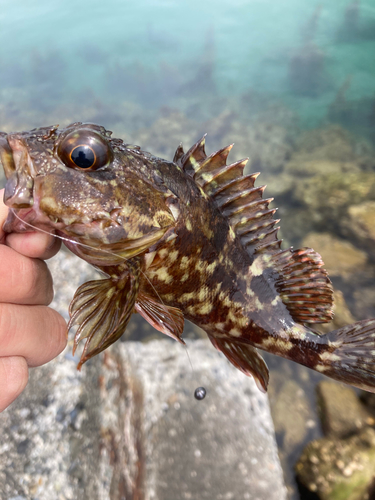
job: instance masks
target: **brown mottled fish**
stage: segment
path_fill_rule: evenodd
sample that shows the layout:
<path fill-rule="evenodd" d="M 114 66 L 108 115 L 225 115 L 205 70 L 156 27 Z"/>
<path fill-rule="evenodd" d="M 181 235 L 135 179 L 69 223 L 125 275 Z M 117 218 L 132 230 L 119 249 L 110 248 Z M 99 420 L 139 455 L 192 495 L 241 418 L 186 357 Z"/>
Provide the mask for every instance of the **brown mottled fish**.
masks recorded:
<path fill-rule="evenodd" d="M 316 333 L 309 325 L 327 322 L 332 318 L 332 287 L 319 254 L 309 248 L 283 250 L 277 237 L 278 221 L 273 218 L 275 210 L 269 208 L 270 199 L 262 199 L 264 187 L 253 187 L 257 174 L 242 176 L 246 160 L 226 165 L 231 145 L 206 157 L 203 138 L 186 153 L 179 147 L 172 162 L 155 157 L 136 146 L 111 138 L 111 133 L 98 125 L 75 123 L 66 128 L 48 127 L 20 133 L 0 133 L 1 159 L 7 179 L 4 201 L 12 209 L 3 229 L 8 232 L 30 231 L 30 225 L 68 238 L 67 248 L 105 273 L 105 279 L 86 283 L 78 289 L 70 306 L 70 326 L 78 325 L 74 347 L 85 338 L 85 345 L 79 365 L 108 347 L 122 335 L 133 312 L 137 312 L 158 330 L 181 342 L 185 318 L 204 329 L 214 346 L 225 354 L 231 363 L 247 375 L 252 375 L 260 389 L 266 390 L 269 374 L 259 349 L 287 358 L 339 380 L 375 393 L 375 319 L 361 321 L 323 335 Z"/>

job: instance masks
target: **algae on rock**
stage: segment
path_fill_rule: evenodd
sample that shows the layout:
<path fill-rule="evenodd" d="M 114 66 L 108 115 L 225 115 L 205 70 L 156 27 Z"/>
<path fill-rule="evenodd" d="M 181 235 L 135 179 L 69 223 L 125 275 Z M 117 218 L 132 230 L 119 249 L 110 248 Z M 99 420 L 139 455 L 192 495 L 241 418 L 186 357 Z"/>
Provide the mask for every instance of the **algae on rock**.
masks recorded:
<path fill-rule="evenodd" d="M 375 430 L 371 428 L 364 428 L 360 434 L 344 440 L 338 440 L 334 438 L 326 438 L 311 442 L 305 449 L 295 468 L 298 479 L 308 490 L 314 492 L 320 500 L 370 500 L 369 494 L 375 479 Z"/>

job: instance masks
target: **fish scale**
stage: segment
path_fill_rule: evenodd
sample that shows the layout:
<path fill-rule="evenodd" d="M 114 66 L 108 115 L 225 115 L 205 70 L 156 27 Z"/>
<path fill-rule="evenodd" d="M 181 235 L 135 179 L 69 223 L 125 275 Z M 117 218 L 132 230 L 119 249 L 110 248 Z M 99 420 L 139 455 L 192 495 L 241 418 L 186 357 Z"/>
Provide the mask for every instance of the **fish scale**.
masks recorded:
<path fill-rule="evenodd" d="M 77 291 L 70 306 L 70 326 L 77 325 L 74 350 L 82 340 L 85 344 L 78 367 L 116 341 L 124 332 L 132 313 L 137 312 L 156 329 L 182 343 L 184 320 L 188 319 L 205 330 L 214 347 L 222 352 L 236 368 L 253 377 L 261 390 L 267 390 L 269 374 L 258 348 L 289 359 L 339 380 L 375 393 L 375 319 L 364 320 L 323 335 L 314 331 L 312 325 L 332 320 L 333 289 L 320 255 L 310 248 L 282 249 L 277 234 L 280 220 L 274 218 L 276 209 L 268 207 L 273 198 L 263 198 L 265 186 L 254 186 L 259 173 L 242 175 L 247 159 L 226 164 L 232 145 L 206 156 L 204 136 L 185 153 L 181 144 L 177 149 L 172 162 L 156 157 L 136 146 L 111 137 L 111 132 L 98 125 L 77 122 L 63 129 L 53 126 L 12 134 L 0 133 L 0 156 L 7 180 L 3 201 L 11 208 L 3 230 L 8 233 L 30 230 L 30 226 L 65 237 L 68 248 L 101 271 L 105 278 L 82 285 Z"/>

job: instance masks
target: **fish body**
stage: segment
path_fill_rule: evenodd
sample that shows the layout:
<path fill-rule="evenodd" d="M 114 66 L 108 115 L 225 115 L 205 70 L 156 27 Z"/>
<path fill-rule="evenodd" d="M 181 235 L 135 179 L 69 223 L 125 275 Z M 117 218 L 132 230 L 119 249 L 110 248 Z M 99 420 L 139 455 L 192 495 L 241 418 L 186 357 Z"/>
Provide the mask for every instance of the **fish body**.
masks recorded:
<path fill-rule="evenodd" d="M 75 123 L 64 129 L 49 127 L 13 134 L 0 133 L 0 154 L 7 180 L 3 201 L 12 209 L 4 226 L 6 232 L 30 230 L 30 226 L 51 231 L 64 238 L 69 249 L 101 271 L 105 279 L 85 283 L 78 289 L 70 305 L 70 326 L 78 325 L 74 346 L 85 339 L 85 345 L 79 366 L 117 340 L 124 332 L 132 314 L 136 311 L 158 330 L 182 342 L 184 319 L 188 319 L 205 330 L 214 346 L 225 354 L 231 363 L 246 374 L 253 376 L 259 388 L 265 391 L 268 383 L 268 369 L 257 349 L 261 349 L 300 363 L 336 379 L 375 392 L 375 319 L 366 320 L 323 335 L 316 333 L 311 325 L 332 320 L 332 287 L 320 256 L 310 248 L 282 250 L 277 234 L 279 220 L 274 220 L 275 209 L 269 209 L 270 199 L 263 199 L 264 186 L 253 186 L 258 174 L 242 175 L 246 160 L 226 165 L 231 146 L 206 156 L 204 137 L 186 152 L 179 146 L 172 162 L 163 160 L 111 136 L 103 127 L 91 124 Z"/>

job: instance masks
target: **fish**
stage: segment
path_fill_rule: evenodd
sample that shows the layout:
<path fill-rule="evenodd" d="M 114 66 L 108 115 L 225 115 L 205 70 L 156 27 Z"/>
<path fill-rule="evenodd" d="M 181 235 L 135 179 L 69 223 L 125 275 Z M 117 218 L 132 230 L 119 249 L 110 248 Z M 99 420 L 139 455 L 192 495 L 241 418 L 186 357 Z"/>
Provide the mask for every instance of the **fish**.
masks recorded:
<path fill-rule="evenodd" d="M 68 329 L 76 325 L 73 351 L 82 342 L 84 346 L 78 367 L 107 348 L 122 336 L 133 313 L 139 314 L 157 330 L 183 344 L 184 321 L 188 320 L 203 329 L 212 343 L 235 367 L 254 379 L 260 390 L 266 392 L 269 381 L 269 371 L 259 351 L 266 351 L 308 367 L 334 379 L 375 393 L 375 319 L 366 319 L 324 334 L 317 332 L 313 325 L 328 322 L 333 318 L 333 289 L 320 255 L 311 248 L 282 248 L 278 234 L 280 220 L 275 218 L 276 209 L 269 207 L 272 198 L 263 198 L 265 186 L 255 186 L 258 173 L 243 175 L 247 159 L 227 163 L 232 144 L 206 156 L 204 135 L 187 152 L 179 145 L 172 161 L 165 160 L 112 136 L 112 132 L 99 125 L 77 122 L 62 129 L 58 126 L 43 127 L 20 133 L 0 133 L 0 156 L 6 178 L 4 202 L 10 209 L 3 228 L 6 233 L 30 231 L 30 227 L 51 233 L 63 239 L 69 250 L 98 269 L 104 278 L 85 283 L 78 288 L 69 307 L 70 318 Z"/>

